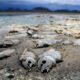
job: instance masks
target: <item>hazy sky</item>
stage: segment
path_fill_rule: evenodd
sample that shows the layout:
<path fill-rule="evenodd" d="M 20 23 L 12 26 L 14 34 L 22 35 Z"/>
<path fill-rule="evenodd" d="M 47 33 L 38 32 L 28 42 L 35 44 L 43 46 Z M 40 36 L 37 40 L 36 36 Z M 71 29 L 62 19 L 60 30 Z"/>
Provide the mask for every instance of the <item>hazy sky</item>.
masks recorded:
<path fill-rule="evenodd" d="M 52 10 L 53 9 L 65 9 L 76 10 L 80 10 L 80 0 L 0 0 L 0 9 L 4 9 L 13 8 L 28 9 L 31 9 L 37 7 L 44 7 L 48 8 Z M 56 3 L 56 4 L 55 5 L 55 3 Z M 67 5 L 67 6 L 66 7 L 66 5 Z M 68 5 L 69 5 L 69 6 L 68 7 Z"/>
<path fill-rule="evenodd" d="M 27 2 L 40 3 L 44 4 L 45 3 L 54 3 L 65 4 L 69 4 L 80 5 L 80 0 L 0 0 L 0 2 L 13 4 L 22 4 Z"/>

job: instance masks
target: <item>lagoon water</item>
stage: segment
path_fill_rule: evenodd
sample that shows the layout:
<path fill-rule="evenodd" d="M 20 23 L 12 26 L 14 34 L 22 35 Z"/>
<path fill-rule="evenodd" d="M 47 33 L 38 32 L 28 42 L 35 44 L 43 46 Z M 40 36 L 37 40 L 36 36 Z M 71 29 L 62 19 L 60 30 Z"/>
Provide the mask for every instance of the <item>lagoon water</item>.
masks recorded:
<path fill-rule="evenodd" d="M 61 20 L 69 18 L 80 18 L 80 15 L 78 14 L 60 14 L 46 13 L 29 13 L 21 14 L 23 13 L 19 14 L 17 14 L 11 13 L 13 14 L 6 13 L 8 14 L 1 14 L 0 12 L 0 33 L 4 33 L 3 32 L 4 29 L 5 31 L 9 29 L 7 28 L 10 27 L 13 25 L 24 25 L 33 26 L 37 24 L 49 24 L 50 21 L 59 20 Z"/>
<path fill-rule="evenodd" d="M 48 22 L 46 21 L 54 20 L 54 18 L 50 19 L 47 15 L 41 14 L 25 14 L 15 15 L 11 14 L 13 15 L 7 14 L 9 15 L 0 15 L 0 27 L 4 27 L 15 24 L 18 25 L 26 25 L 26 24 L 31 26 L 37 24 L 46 24 Z M 37 17 L 37 16 L 41 16 L 42 17 Z"/>
<path fill-rule="evenodd" d="M 3 27 L 4 27 L 15 24 L 18 25 L 24 25 L 28 24 L 29 25 L 42 24 L 47 24 L 48 21 L 57 20 L 61 20 L 67 18 L 65 19 L 70 18 L 80 18 L 80 15 L 78 14 L 73 14 L 75 15 L 71 14 L 54 14 L 48 13 L 44 14 L 40 13 L 33 13 L 19 14 L 10 14 L 6 13 L 8 14 L 0 14 L 0 28 Z"/>

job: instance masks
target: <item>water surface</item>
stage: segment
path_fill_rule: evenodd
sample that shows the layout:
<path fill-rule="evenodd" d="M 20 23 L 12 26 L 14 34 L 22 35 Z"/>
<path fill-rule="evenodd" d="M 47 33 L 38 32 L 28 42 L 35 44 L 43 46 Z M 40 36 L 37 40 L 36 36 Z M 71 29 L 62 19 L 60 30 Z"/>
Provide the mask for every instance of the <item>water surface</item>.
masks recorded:
<path fill-rule="evenodd" d="M 49 24 L 50 21 L 59 20 L 61 20 L 69 18 L 80 18 L 80 15 L 78 14 L 58 14 L 48 13 L 42 14 L 44 13 L 32 13 L 18 14 L 13 14 L 15 13 L 11 14 L 6 13 L 8 14 L 1 14 L 0 12 L 0 33 L 2 33 L 3 31 L 3 33 L 8 30 L 8 27 L 10 27 L 15 24 L 16 25 L 26 25 L 33 26 L 37 24 Z"/>

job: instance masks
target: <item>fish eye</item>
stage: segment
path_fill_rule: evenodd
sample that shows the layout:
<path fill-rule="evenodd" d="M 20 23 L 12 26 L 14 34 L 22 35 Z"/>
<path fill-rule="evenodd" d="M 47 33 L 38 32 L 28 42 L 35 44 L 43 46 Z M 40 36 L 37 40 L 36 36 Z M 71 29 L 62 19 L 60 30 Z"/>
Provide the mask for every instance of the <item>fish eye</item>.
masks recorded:
<path fill-rule="evenodd" d="M 32 61 L 28 61 L 29 65 L 31 62 Z"/>
<path fill-rule="evenodd" d="M 45 69 L 44 68 L 43 73 L 46 73 L 48 71 Z"/>
<path fill-rule="evenodd" d="M 44 60 L 41 62 L 44 64 L 47 62 Z"/>

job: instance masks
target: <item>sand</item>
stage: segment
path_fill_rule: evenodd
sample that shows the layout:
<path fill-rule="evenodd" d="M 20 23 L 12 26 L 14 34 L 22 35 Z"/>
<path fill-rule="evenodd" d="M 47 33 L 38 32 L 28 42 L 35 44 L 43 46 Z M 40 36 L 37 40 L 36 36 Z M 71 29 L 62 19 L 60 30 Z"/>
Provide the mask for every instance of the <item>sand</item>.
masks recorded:
<path fill-rule="evenodd" d="M 80 45 L 78 45 L 78 43 L 75 45 L 74 41 L 80 38 L 79 36 L 80 32 L 79 27 L 77 29 L 76 26 L 80 21 L 80 20 L 73 19 L 75 20 L 69 19 L 70 20 L 65 20 L 61 21 L 51 22 L 52 23 L 48 25 L 44 25 L 32 26 L 36 28 L 29 29 L 26 25 L 24 29 L 23 25 L 22 27 L 20 27 L 14 26 L 15 30 L 17 28 L 18 32 L 20 29 L 20 33 L 16 32 L 17 31 L 12 31 L 12 27 L 10 31 L 6 32 L 6 35 L 2 34 L 2 37 L 0 39 L 1 40 L 19 40 L 19 43 L 14 42 L 12 45 L 12 46 L 0 47 L 0 52 L 1 52 L 7 49 L 15 49 L 15 53 L 11 54 L 11 56 L 5 58 L 5 57 L 0 60 L 0 80 L 10 80 L 8 79 L 15 80 L 80 80 Z M 41 71 L 36 67 L 38 66 L 33 67 L 31 70 L 27 70 L 23 68 L 23 67 L 20 63 L 19 58 L 25 49 L 26 47 L 29 51 L 34 52 L 38 59 L 38 55 L 39 55 L 48 50 L 51 48 L 53 48 L 61 53 L 63 60 L 63 62 L 57 64 L 57 66 L 52 68 L 49 73 L 41 73 Z M 36 47 L 36 42 L 43 39 L 53 39 L 60 40 L 60 39 L 63 41 L 47 46 L 46 46 L 39 48 Z M 40 36 L 33 38 L 32 35 L 35 34 L 43 35 L 43 38 L 40 37 Z M 32 30 L 33 32 L 32 34 L 28 34 L 27 32 L 28 30 Z M 72 27 L 72 22 L 78 23 L 74 26 L 76 27 Z M 69 26 L 65 24 L 70 24 Z M 22 33 L 21 30 L 21 29 L 23 29 Z M 17 37 L 12 37 L 12 36 L 16 36 Z M 39 28 L 36 30 L 34 29 Z M 64 23 L 64 26 L 63 24 Z"/>

